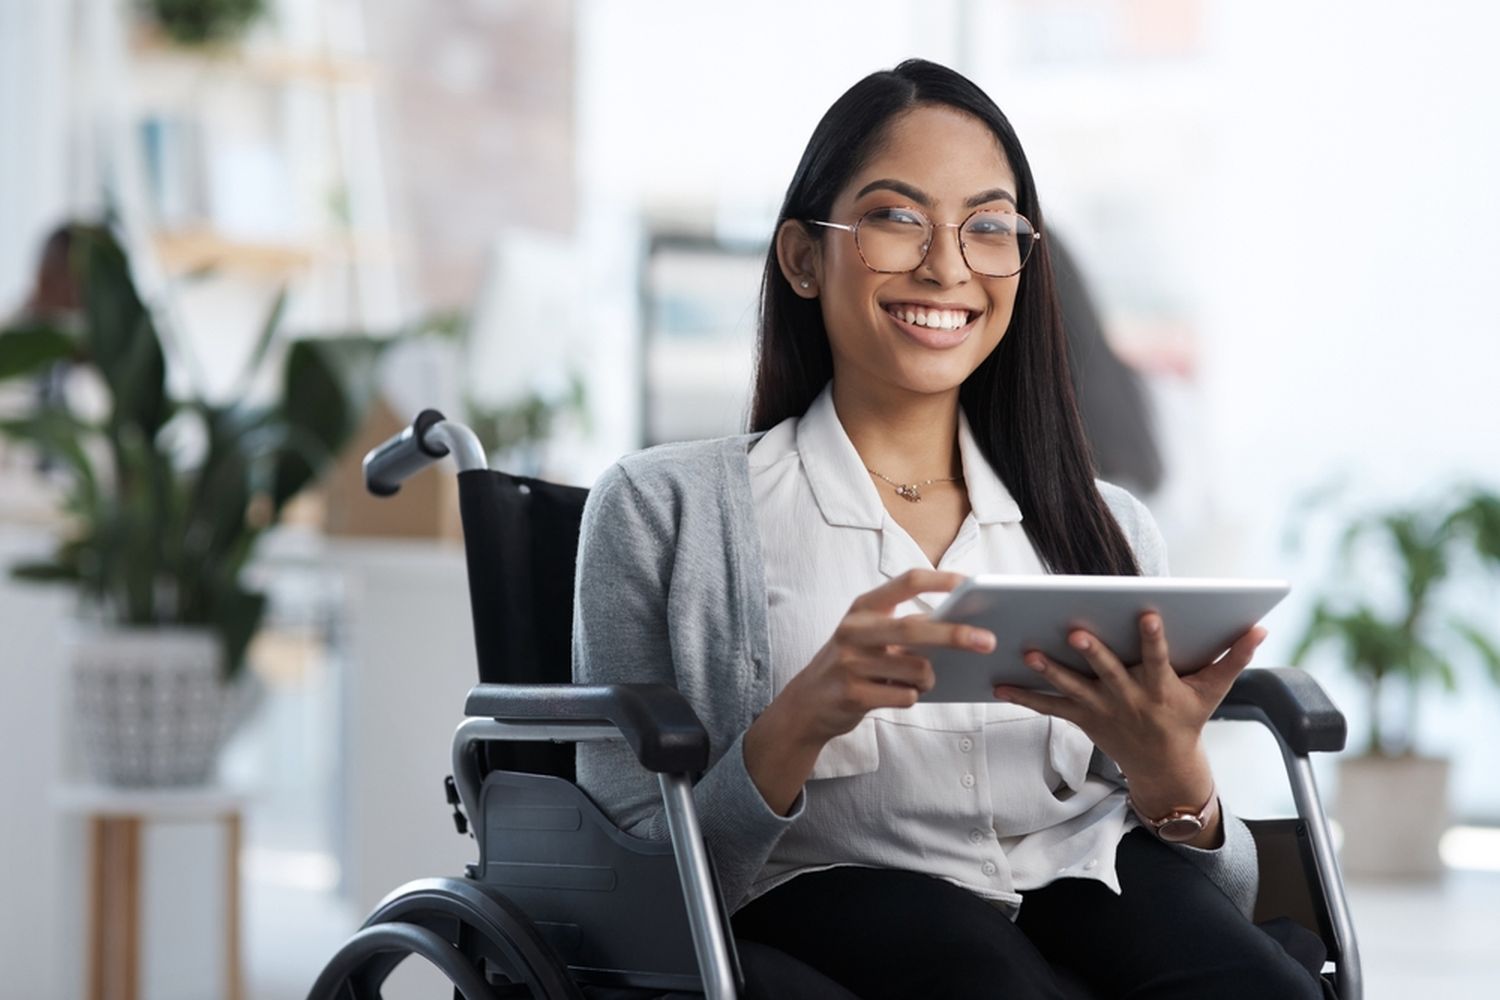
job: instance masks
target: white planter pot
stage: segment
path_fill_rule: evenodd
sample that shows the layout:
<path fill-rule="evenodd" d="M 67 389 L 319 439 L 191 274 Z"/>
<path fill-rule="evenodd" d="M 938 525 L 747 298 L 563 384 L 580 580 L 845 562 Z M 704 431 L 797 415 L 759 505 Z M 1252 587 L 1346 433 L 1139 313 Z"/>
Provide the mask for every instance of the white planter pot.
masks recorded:
<path fill-rule="evenodd" d="M 71 663 L 76 719 L 86 762 L 95 779 L 108 784 L 130 786 L 200 785 L 211 778 L 237 702 L 223 678 L 222 648 L 215 634 L 205 629 L 163 626 L 154 628 L 80 627 L 71 644 Z"/>
<path fill-rule="evenodd" d="M 1432 758 L 1360 756 L 1339 761 L 1339 786 L 1335 812 L 1344 830 L 1340 864 L 1345 875 L 1381 878 L 1435 878 L 1443 872 L 1438 843 L 1448 824 L 1448 788 L 1449 760 Z"/>

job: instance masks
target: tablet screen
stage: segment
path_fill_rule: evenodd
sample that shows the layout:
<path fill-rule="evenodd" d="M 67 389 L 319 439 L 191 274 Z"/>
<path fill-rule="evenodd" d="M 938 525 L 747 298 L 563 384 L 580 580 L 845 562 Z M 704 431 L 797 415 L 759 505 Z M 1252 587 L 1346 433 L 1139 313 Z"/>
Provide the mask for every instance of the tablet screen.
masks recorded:
<path fill-rule="evenodd" d="M 947 648 L 921 647 L 920 652 L 933 662 L 938 685 L 921 700 L 937 702 L 994 702 L 993 687 L 1002 683 L 1050 691 L 1053 687 L 1022 663 L 1022 658 L 1029 650 L 1038 649 L 1058 662 L 1092 676 L 1086 660 L 1066 643 L 1067 634 L 1080 627 L 1094 634 L 1128 666 L 1140 662 L 1139 617 L 1148 610 L 1161 614 L 1175 670 L 1186 675 L 1215 661 L 1241 635 L 1257 624 L 1291 589 L 1287 581 L 1155 577 L 982 575 L 973 577 L 954 590 L 932 615 L 935 620 L 962 622 L 987 628 L 997 636 L 997 649 L 987 654 Z"/>

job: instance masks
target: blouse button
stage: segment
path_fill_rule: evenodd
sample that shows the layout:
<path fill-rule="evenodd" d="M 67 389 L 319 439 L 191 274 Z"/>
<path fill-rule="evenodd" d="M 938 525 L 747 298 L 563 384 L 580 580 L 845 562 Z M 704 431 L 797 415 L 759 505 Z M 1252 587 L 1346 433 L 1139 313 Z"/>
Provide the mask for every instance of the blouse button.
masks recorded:
<path fill-rule="evenodd" d="M 994 876 L 998 870 L 996 865 L 993 862 L 985 861 L 981 867 L 981 871 L 986 876 Z"/>
<path fill-rule="evenodd" d="M 973 750 L 973 740 L 968 736 L 960 738 L 959 745 L 961 751 L 967 753 Z"/>
<path fill-rule="evenodd" d="M 961 779 L 961 784 L 966 788 L 973 788 L 976 780 L 972 773 L 965 773 Z"/>
<path fill-rule="evenodd" d="M 977 845 L 982 843 L 986 837 L 981 829 L 972 829 L 969 834 L 969 839 L 971 843 Z"/>
<path fill-rule="evenodd" d="M 1098 867 L 1098 863 L 1097 859 L 1091 859 L 1085 863 L 1084 868 L 1087 870 L 1093 870 Z"/>

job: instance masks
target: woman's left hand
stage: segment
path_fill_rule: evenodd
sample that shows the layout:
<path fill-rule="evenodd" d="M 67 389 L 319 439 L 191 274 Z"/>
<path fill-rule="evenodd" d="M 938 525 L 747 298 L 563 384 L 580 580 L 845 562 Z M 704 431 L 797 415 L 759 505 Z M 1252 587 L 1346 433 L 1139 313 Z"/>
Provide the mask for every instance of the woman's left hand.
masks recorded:
<path fill-rule="evenodd" d="M 1027 653 L 1024 661 L 1056 690 L 1057 695 L 1010 686 L 995 687 L 995 697 L 1077 724 L 1129 777 L 1132 798 L 1142 814 L 1163 815 L 1177 807 L 1201 805 L 1213 792 L 1213 778 L 1201 744 L 1201 731 L 1267 634 L 1260 626 L 1244 633 L 1218 661 L 1189 675 L 1179 676 L 1171 664 L 1167 639 L 1159 614 L 1148 612 L 1140 617 L 1142 663 L 1128 668 L 1096 637 L 1081 629 L 1070 633 L 1069 642 L 1091 666 L 1096 676 L 1092 679 L 1035 651 Z M 1218 843 L 1217 815 L 1207 836 L 1205 843 Z"/>

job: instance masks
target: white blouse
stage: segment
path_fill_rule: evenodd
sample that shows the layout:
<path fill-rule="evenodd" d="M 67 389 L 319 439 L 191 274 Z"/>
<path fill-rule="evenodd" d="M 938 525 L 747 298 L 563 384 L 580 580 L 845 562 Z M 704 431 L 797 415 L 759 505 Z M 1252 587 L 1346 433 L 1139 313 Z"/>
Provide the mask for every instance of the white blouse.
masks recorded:
<path fill-rule="evenodd" d="M 928 704 L 872 711 L 853 731 L 826 744 L 806 785 L 804 812 L 782 837 L 750 891 L 750 899 L 802 873 L 843 865 L 891 867 L 943 877 L 1016 912 L 1023 892 L 1065 876 L 1097 879 L 1119 893 L 1113 858 L 1121 835 L 1136 824 L 1119 784 L 1089 770 L 1095 747 L 1076 725 L 999 702 L 989 704 Z M 767 578 L 773 685 L 777 694 L 823 647 L 855 597 L 912 568 L 931 568 L 925 553 L 888 512 L 836 413 L 827 386 L 802 418 L 789 418 L 767 432 L 749 453 L 751 483 Z M 964 574 L 1046 572 L 1021 525 L 1021 511 L 980 451 L 961 413 L 958 442 L 971 511 L 936 569 Z M 944 595 L 923 595 L 896 608 L 896 615 L 931 611 Z"/>

